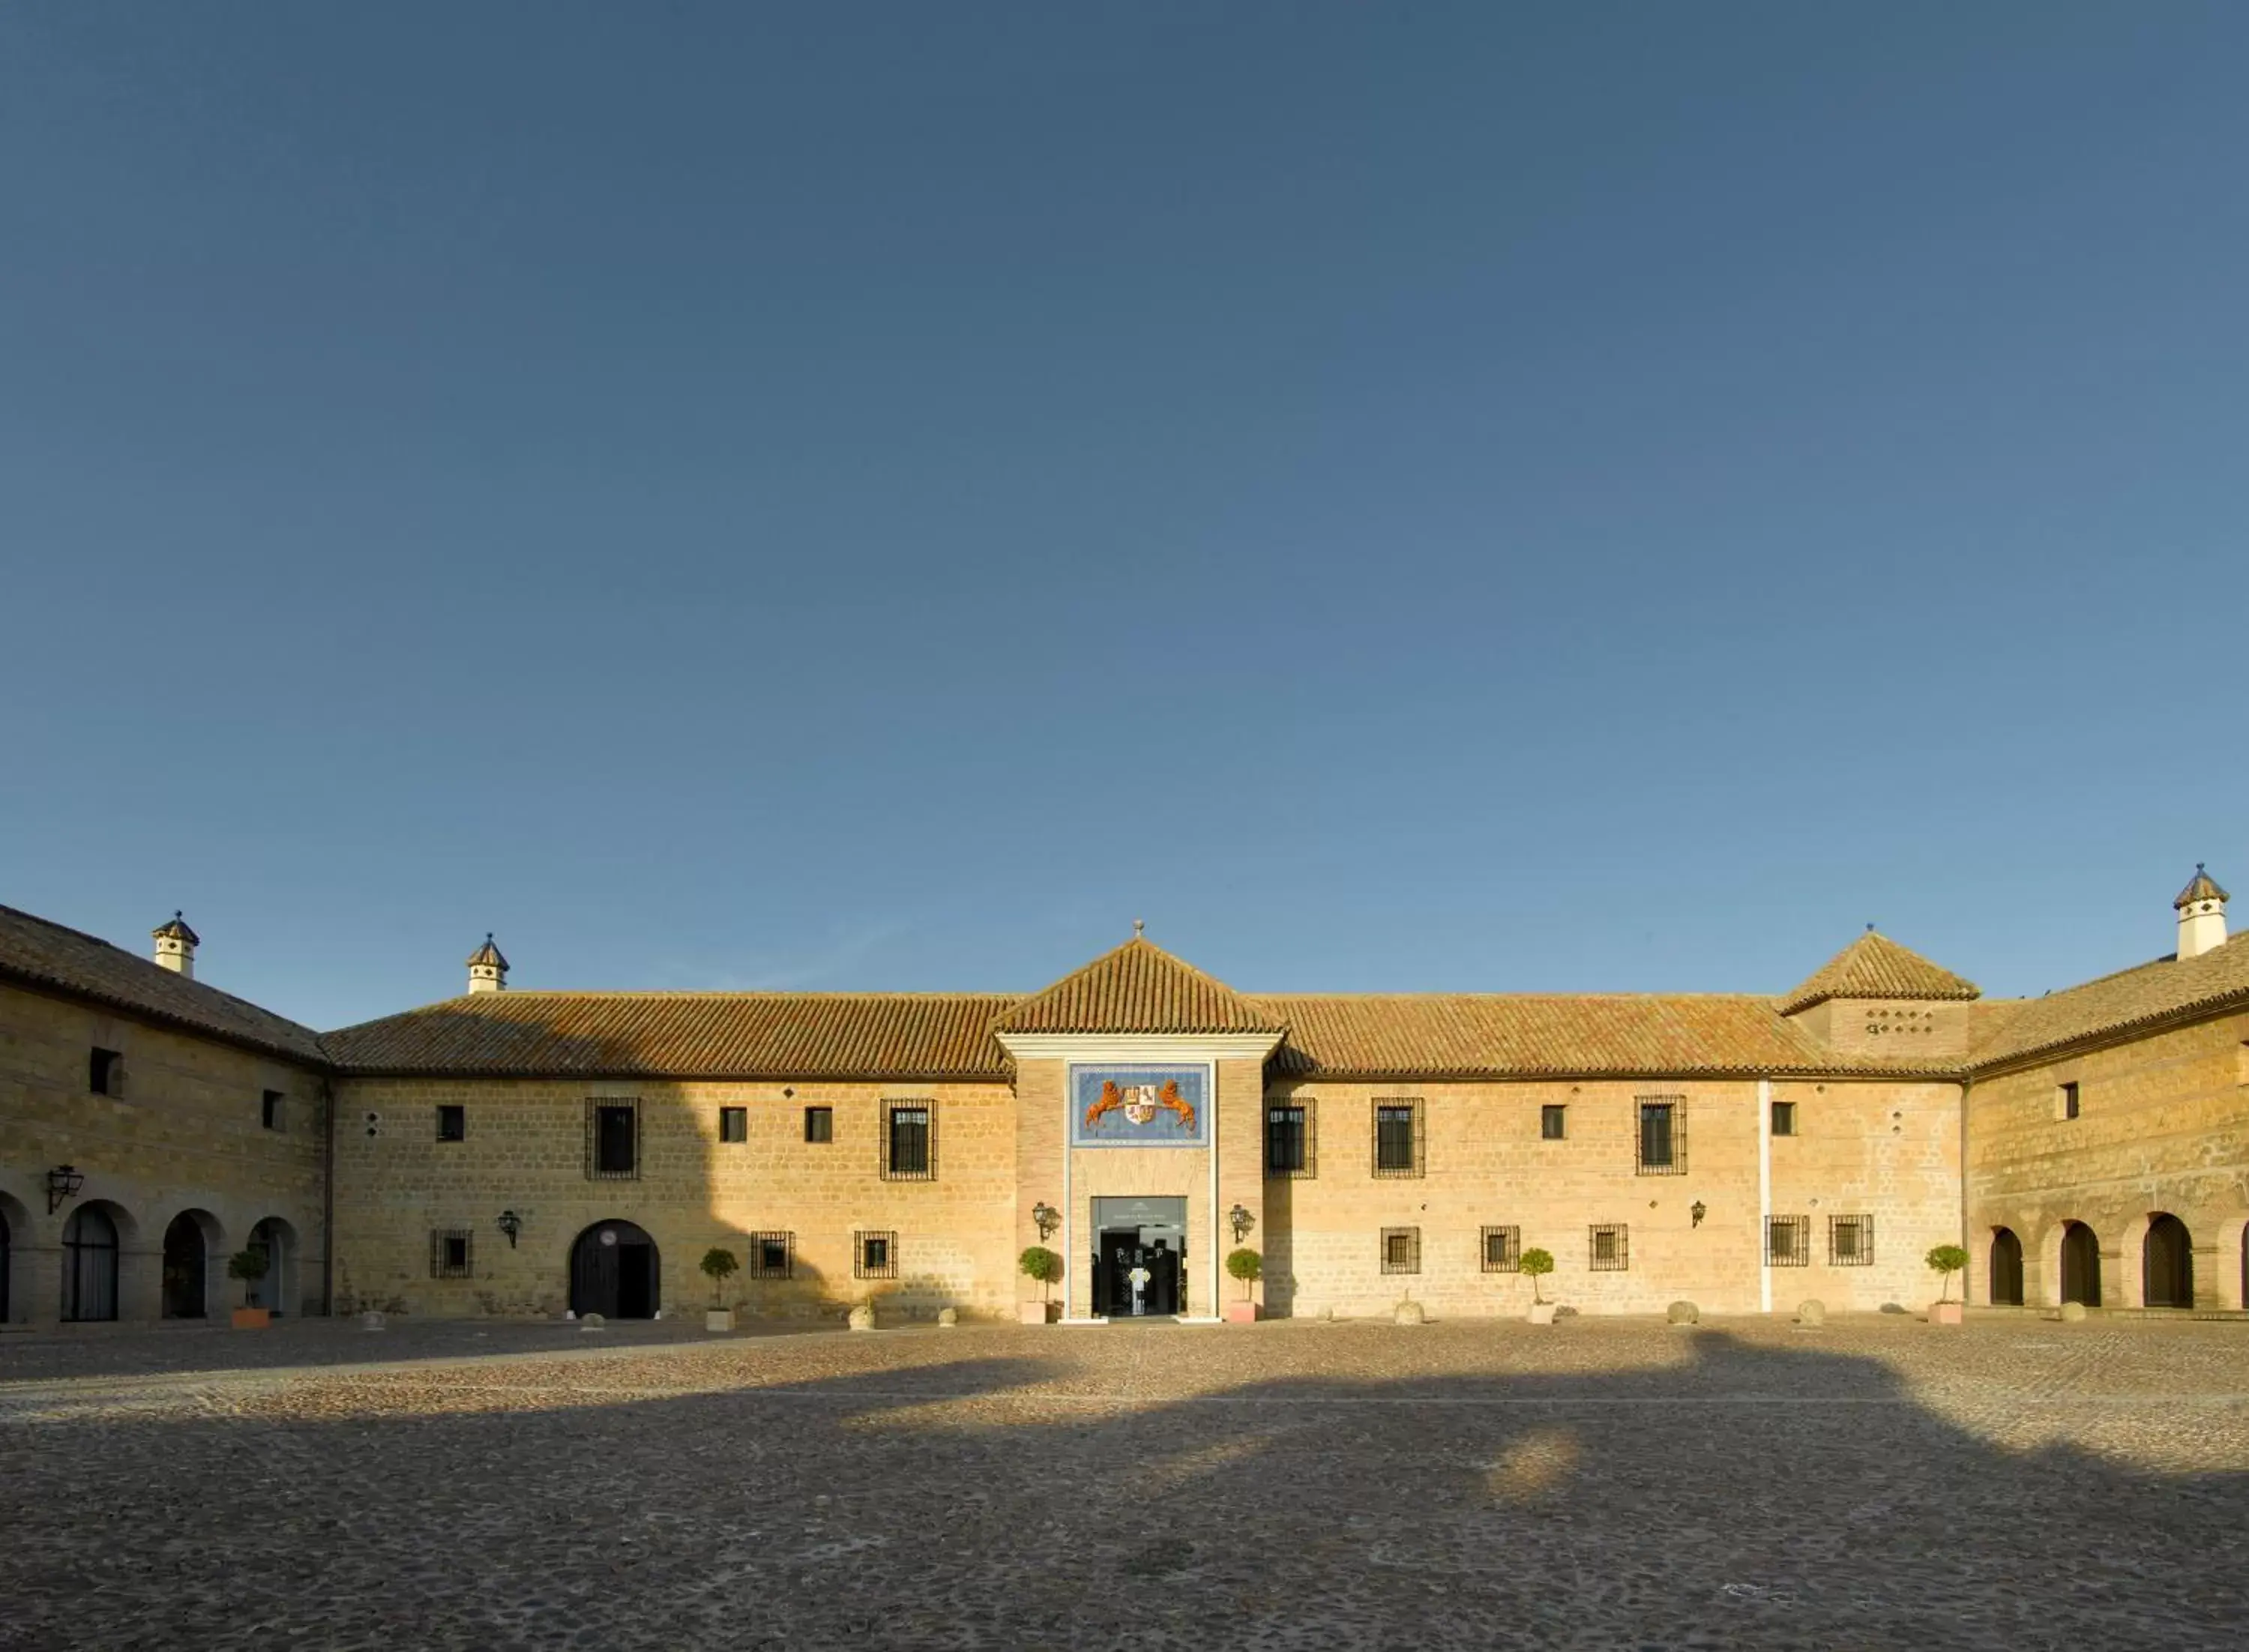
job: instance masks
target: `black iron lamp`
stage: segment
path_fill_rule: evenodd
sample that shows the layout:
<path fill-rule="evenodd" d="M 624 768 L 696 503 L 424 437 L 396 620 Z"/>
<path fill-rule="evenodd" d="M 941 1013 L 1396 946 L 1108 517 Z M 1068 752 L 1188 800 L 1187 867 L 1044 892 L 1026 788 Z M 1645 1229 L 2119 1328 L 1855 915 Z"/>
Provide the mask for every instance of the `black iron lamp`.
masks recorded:
<path fill-rule="evenodd" d="M 1697 1228 L 1701 1225 L 1707 1213 L 1707 1208 L 1703 1203 L 1698 1199 L 1690 1207 L 1690 1215 L 1692 1225 Z"/>
<path fill-rule="evenodd" d="M 1048 1238 L 1061 1221 L 1060 1213 L 1042 1200 L 1035 1203 L 1031 1213 L 1042 1242 Z"/>
<path fill-rule="evenodd" d="M 61 1203 L 76 1196 L 83 1186 L 85 1176 L 68 1163 L 50 1169 L 46 1174 L 45 1180 L 49 1215 L 54 1214 Z"/>
<path fill-rule="evenodd" d="M 516 1248 L 518 1239 L 522 1225 L 522 1218 L 512 1209 L 503 1210 L 496 1223 L 507 1239 L 512 1249 Z"/>
<path fill-rule="evenodd" d="M 1255 1219 L 1250 1212 L 1237 1202 L 1228 1214 L 1236 1244 L 1240 1244 L 1250 1227 L 1254 1225 Z"/>

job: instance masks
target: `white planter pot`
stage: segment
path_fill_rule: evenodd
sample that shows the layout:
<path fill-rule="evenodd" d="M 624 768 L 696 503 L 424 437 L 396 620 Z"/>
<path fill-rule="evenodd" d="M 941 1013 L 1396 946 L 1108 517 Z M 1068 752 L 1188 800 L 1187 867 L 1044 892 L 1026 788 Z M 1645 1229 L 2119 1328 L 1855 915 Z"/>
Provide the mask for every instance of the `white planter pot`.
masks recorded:
<path fill-rule="evenodd" d="M 717 1308 L 705 1311 L 705 1319 L 706 1333 L 725 1333 L 732 1331 L 735 1327 L 733 1311 L 729 1308 Z"/>
<path fill-rule="evenodd" d="M 1531 1325 L 1550 1326 L 1554 1323 L 1558 1305 L 1551 1303 L 1537 1303 L 1529 1309 L 1528 1320 Z"/>

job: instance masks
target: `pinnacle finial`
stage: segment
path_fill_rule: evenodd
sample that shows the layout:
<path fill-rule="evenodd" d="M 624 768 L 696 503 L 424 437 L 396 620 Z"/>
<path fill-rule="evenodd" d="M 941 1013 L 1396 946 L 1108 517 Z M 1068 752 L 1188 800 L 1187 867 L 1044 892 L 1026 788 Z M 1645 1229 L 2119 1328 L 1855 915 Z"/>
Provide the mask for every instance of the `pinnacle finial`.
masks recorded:
<path fill-rule="evenodd" d="M 1868 922 L 1865 926 L 1867 933 L 1872 933 L 1875 931 L 1876 928 L 1875 922 Z"/>
<path fill-rule="evenodd" d="M 1145 930 L 1145 920 L 1136 918 L 1133 922 L 1133 932 L 1136 939 L 1143 938 Z"/>

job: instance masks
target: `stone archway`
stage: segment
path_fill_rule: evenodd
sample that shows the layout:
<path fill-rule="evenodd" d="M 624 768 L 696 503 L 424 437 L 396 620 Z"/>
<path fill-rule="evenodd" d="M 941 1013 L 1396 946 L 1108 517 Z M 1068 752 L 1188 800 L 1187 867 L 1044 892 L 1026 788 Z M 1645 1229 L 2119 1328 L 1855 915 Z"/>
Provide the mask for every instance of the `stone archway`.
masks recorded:
<path fill-rule="evenodd" d="M 78 1206 L 65 1223 L 62 1236 L 62 1279 L 59 1318 L 65 1323 L 115 1321 L 120 1316 L 120 1272 L 123 1236 L 116 1208 L 95 1200 Z"/>
<path fill-rule="evenodd" d="M 193 1208 L 176 1214 L 165 1230 L 162 1240 L 160 1313 L 165 1319 L 196 1320 L 210 1318 L 212 1296 L 224 1278 L 224 1232 L 216 1218 L 207 1211 Z"/>
<path fill-rule="evenodd" d="M 1994 1229 L 1990 1250 L 1988 1272 L 1988 1301 L 1994 1306 L 2022 1306 L 2024 1302 L 2024 1259 L 2021 1241 L 2011 1229 L 2002 1226 Z"/>
<path fill-rule="evenodd" d="M 263 1251 L 268 1263 L 265 1276 L 247 1289 L 245 1306 L 265 1308 L 279 1317 L 297 1312 L 298 1298 L 296 1273 L 298 1257 L 298 1235 L 293 1226 L 283 1218 L 269 1216 L 258 1222 L 251 1230 L 246 1249 Z"/>
<path fill-rule="evenodd" d="M 645 1319 L 654 1317 L 660 1308 L 660 1253 L 650 1235 L 629 1221 L 614 1220 L 592 1224 L 574 1241 L 570 1255 L 570 1307 L 578 1315 L 598 1312 L 606 1319 Z"/>
<path fill-rule="evenodd" d="M 0 1194 L 0 1325 L 12 1323 L 16 1297 L 14 1284 L 15 1262 L 17 1247 L 29 1239 L 30 1229 L 22 1207 L 8 1196 Z"/>
<path fill-rule="evenodd" d="M 2149 1307 L 2191 1308 L 2194 1299 L 2191 1243 L 2188 1230 L 2177 1217 L 2167 1212 L 2152 1213 L 2142 1246 L 2143 1304 Z"/>
<path fill-rule="evenodd" d="M 2078 1302 L 2090 1308 L 2102 1306 L 2099 1244 L 2096 1233 L 2088 1224 L 2073 1220 L 2065 1224 L 2060 1244 L 2059 1300 L 2063 1303 Z"/>

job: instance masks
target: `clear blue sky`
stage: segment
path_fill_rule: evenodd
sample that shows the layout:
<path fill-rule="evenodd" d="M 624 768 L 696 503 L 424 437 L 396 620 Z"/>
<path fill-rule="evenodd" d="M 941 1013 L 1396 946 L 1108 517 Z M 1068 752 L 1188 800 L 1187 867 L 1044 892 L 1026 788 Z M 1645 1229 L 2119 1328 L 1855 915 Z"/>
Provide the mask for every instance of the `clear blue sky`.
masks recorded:
<path fill-rule="evenodd" d="M 1139 915 L 1155 940 L 1250 990 L 1784 990 L 1871 922 L 1998 992 L 2036 992 L 2168 951 L 2171 896 L 2200 859 L 2249 899 L 2243 634 L 2249 496 L 2249 7 L 1757 6 L 77 6 L 0 11 L 0 899 L 141 949 L 175 906 L 203 933 L 203 977 L 320 1026 L 448 995 L 489 928 L 527 986 L 1032 989 L 1125 936 Z"/>

